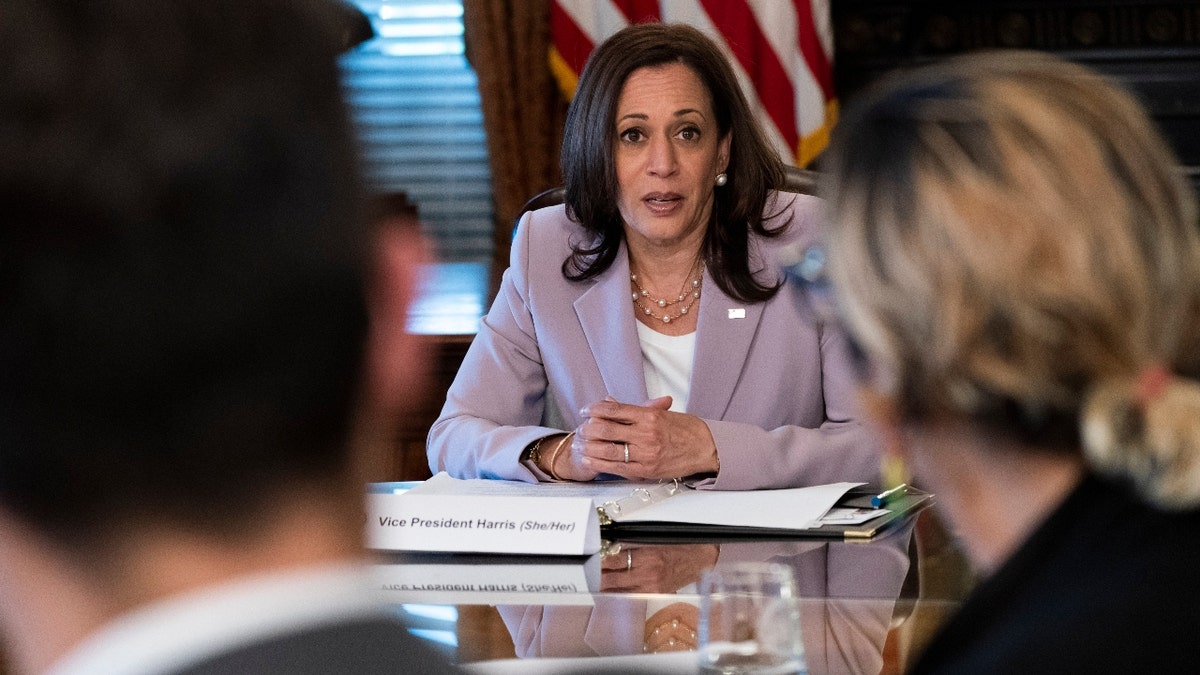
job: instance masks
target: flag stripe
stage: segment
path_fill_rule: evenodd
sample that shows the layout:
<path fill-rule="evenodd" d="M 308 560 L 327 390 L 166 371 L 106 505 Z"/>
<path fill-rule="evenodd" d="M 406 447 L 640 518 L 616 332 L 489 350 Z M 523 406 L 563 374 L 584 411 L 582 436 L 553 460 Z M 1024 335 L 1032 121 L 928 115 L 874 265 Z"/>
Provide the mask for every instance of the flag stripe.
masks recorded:
<path fill-rule="evenodd" d="M 700 0 L 703 6 L 738 61 L 747 72 L 766 111 L 789 147 L 796 147 L 800 139 L 795 126 L 796 117 L 791 83 L 774 50 L 770 49 L 764 35 L 748 5 L 743 1 L 731 2 L 727 0 Z"/>
<path fill-rule="evenodd" d="M 597 44 L 622 28 L 628 25 L 628 20 L 622 11 L 614 4 L 613 0 L 553 0 L 552 4 L 557 4 L 570 16 L 576 25 L 588 38 L 593 44 Z"/>
<path fill-rule="evenodd" d="M 799 48 L 808 66 L 808 70 L 818 82 L 824 95 L 827 100 L 834 98 L 831 67 L 830 61 L 818 36 L 811 5 L 807 0 L 794 0 L 794 5 L 797 9 Z"/>
<path fill-rule="evenodd" d="M 553 47 L 563 62 L 575 73 L 576 77 L 581 73 L 587 59 L 594 47 L 594 43 L 592 39 L 576 22 L 563 6 L 557 2 L 552 2 L 550 22 L 551 30 L 554 37 Z"/>
<path fill-rule="evenodd" d="M 552 42 L 549 57 L 552 72 L 568 99 L 572 95 L 587 58 L 594 46 L 628 24 L 655 20 L 690 23 L 713 38 L 725 51 L 754 114 L 758 116 L 768 139 L 786 161 L 806 165 L 827 145 L 829 132 L 838 114 L 832 78 L 832 55 L 828 0 L 625 0 L 550 0 Z"/>
<path fill-rule="evenodd" d="M 627 20 L 630 24 L 661 20 L 659 0 L 612 0 L 618 9 L 622 12 Z"/>

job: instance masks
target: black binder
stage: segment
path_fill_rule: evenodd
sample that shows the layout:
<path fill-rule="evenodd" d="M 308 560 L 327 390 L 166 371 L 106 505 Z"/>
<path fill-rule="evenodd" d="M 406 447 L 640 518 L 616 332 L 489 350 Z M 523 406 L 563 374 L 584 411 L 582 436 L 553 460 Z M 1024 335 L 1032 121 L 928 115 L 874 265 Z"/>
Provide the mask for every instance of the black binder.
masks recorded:
<path fill-rule="evenodd" d="M 601 536 L 611 540 L 666 540 L 682 538 L 727 539 L 790 539 L 805 538 L 867 541 L 901 523 L 933 503 L 934 495 L 909 486 L 905 494 L 889 501 L 886 507 L 889 512 L 862 523 L 853 525 L 829 524 L 815 528 L 801 529 L 652 521 L 618 522 L 601 516 Z M 879 493 L 879 489 L 867 486 L 859 486 L 850 490 L 834 505 L 840 507 L 871 508 L 871 497 Z"/>

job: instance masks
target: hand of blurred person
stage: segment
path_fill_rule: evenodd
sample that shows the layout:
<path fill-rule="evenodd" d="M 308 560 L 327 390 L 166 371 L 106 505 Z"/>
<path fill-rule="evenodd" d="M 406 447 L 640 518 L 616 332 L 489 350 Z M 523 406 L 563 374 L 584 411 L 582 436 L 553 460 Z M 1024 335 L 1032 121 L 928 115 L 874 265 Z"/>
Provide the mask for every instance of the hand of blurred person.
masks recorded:
<path fill-rule="evenodd" d="M 376 235 L 374 257 L 367 288 L 371 324 L 366 355 L 365 377 L 367 413 L 383 419 L 393 418 L 410 410 L 416 397 L 413 390 L 426 382 L 429 361 L 425 341 L 407 330 L 409 304 L 418 293 L 420 282 L 420 269 L 433 259 L 428 243 L 421 234 L 415 220 L 400 216 L 393 216 L 383 223 Z"/>

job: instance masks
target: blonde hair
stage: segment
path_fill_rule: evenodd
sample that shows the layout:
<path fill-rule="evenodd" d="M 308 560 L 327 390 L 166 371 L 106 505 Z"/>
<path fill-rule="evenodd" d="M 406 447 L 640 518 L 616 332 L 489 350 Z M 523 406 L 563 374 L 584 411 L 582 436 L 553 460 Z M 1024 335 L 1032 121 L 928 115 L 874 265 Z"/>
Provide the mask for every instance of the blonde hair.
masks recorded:
<path fill-rule="evenodd" d="M 875 88 L 844 116 L 823 162 L 825 191 L 832 214 L 830 269 L 849 328 L 875 368 L 870 384 L 908 422 L 945 415 L 1017 434 L 1036 445 L 1079 449 L 1097 471 L 1131 478 L 1149 500 L 1167 507 L 1200 503 L 1200 344 L 1200 242 L 1195 195 L 1177 168 L 1173 155 L 1133 97 L 1090 70 L 1045 54 L 1007 51 L 963 56 L 894 77 Z M 1152 396 L 1139 395 L 1139 374 L 1163 367 L 1176 373 Z"/>

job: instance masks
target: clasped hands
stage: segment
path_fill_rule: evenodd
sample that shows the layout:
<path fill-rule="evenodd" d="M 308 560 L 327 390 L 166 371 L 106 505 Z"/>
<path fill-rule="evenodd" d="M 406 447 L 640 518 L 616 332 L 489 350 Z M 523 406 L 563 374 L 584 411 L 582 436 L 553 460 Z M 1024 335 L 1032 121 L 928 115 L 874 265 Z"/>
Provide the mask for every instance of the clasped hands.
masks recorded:
<path fill-rule="evenodd" d="M 715 444 L 707 425 L 694 415 L 669 411 L 672 397 L 664 396 L 639 405 L 621 403 L 609 397 L 583 408 L 581 412 L 585 419 L 574 431 L 569 443 L 555 459 L 552 473 L 560 478 L 579 481 L 591 480 L 601 473 L 637 480 L 674 478 L 716 472 L 719 466 Z"/>

